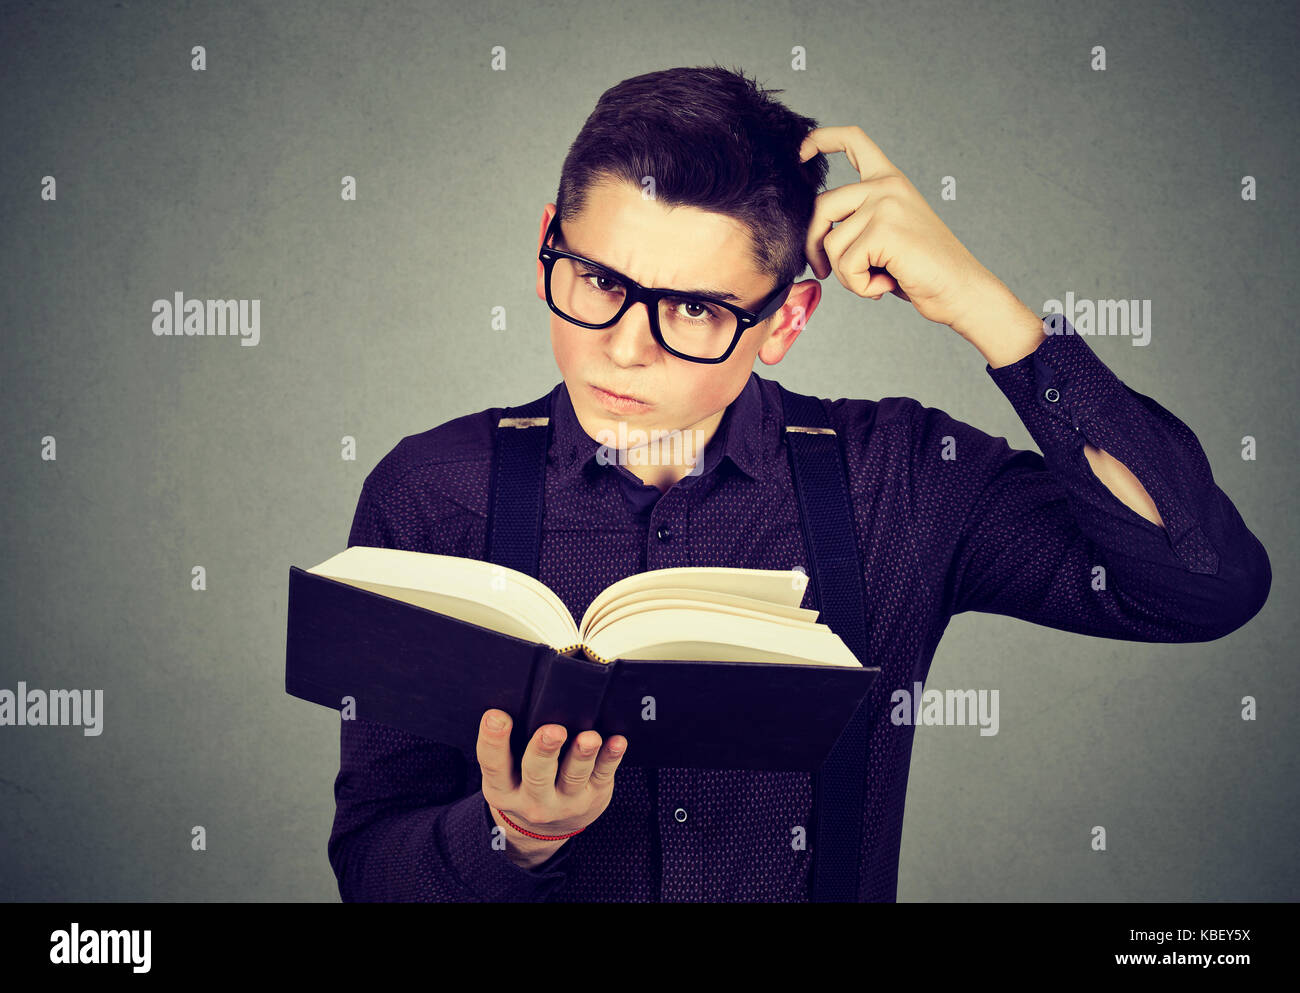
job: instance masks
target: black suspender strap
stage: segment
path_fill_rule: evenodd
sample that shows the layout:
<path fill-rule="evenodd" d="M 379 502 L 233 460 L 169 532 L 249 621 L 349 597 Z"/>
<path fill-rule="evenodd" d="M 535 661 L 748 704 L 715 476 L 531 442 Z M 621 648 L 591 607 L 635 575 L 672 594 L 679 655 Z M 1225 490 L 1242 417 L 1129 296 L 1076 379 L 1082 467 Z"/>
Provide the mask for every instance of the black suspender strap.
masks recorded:
<path fill-rule="evenodd" d="M 847 470 L 827 409 L 819 399 L 785 390 L 780 384 L 786 441 L 810 567 L 810 583 L 821 623 L 826 623 L 864 664 L 868 656 L 864 585 L 852 523 Z M 527 404 L 504 409 L 495 432 L 490 480 L 485 560 L 538 577 L 546 459 L 550 440 L 550 400 L 554 392 Z M 819 902 L 852 902 L 857 901 L 867 740 L 866 700 L 814 776 L 812 901 Z"/>
<path fill-rule="evenodd" d="M 827 409 L 820 399 L 791 392 L 777 384 L 782 396 L 785 439 L 803 527 L 819 621 L 828 625 L 865 666 L 868 658 L 864 581 L 853 528 L 848 477 L 840 446 Z M 868 734 L 867 703 L 865 699 L 836 743 L 821 769 L 813 774 L 813 865 L 810 897 L 813 902 L 857 902 Z"/>
<path fill-rule="evenodd" d="M 549 394 L 525 405 L 505 409 L 495 431 L 494 450 L 490 473 L 485 560 L 538 578 L 546 457 L 550 445 Z"/>

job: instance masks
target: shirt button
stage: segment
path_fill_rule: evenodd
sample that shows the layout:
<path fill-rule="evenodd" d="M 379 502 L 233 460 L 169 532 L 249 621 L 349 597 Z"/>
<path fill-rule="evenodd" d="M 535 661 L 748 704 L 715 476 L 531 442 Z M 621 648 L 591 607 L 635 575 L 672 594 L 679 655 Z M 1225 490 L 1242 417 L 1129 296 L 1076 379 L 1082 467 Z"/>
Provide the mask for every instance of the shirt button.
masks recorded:
<path fill-rule="evenodd" d="M 671 537 L 671 531 L 667 526 L 662 526 L 657 529 L 657 536 L 660 541 L 668 541 Z"/>
<path fill-rule="evenodd" d="M 679 823 L 684 822 L 687 818 L 687 813 L 684 809 L 679 807 L 674 812 L 674 817 Z"/>
<path fill-rule="evenodd" d="M 1048 388 L 1044 394 L 1046 400 L 1051 403 L 1056 403 L 1060 397 L 1059 391 L 1054 388 Z"/>

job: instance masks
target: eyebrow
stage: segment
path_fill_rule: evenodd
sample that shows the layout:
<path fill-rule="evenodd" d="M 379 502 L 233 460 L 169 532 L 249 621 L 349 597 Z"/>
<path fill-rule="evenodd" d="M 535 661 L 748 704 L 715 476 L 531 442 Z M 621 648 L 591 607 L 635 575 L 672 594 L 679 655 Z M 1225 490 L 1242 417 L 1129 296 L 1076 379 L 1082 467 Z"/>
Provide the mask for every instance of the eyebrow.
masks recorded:
<path fill-rule="evenodd" d="M 684 296 L 698 296 L 707 297 L 728 302 L 739 303 L 742 298 L 728 291 L 714 288 L 706 288 L 684 289 L 672 288 L 665 291 Z M 588 256 L 582 256 L 601 270 L 625 279 L 631 279 L 615 269 Z M 563 249 L 572 251 L 571 246 Z M 562 237 L 556 240 L 563 242 Z M 572 252 L 579 255 L 582 253 Z"/>

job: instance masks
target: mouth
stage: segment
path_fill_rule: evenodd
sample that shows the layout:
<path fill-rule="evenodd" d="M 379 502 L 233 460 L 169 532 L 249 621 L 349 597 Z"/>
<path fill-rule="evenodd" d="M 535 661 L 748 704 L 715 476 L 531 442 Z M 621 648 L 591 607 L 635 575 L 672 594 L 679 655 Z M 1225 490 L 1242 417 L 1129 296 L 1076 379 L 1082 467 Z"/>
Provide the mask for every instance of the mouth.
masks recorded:
<path fill-rule="evenodd" d="M 609 403 L 617 405 L 621 408 L 642 408 L 652 406 L 648 401 L 633 395 L 623 394 L 602 388 L 593 384 L 589 384 L 596 397 Z"/>

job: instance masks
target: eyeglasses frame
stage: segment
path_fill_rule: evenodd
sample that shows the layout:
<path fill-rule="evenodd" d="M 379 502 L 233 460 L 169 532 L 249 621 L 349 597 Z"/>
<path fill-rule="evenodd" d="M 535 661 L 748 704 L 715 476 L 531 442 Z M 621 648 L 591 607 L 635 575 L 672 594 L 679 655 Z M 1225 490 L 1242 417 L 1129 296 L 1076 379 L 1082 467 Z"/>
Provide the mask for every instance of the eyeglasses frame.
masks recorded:
<path fill-rule="evenodd" d="M 553 234 L 559 233 L 559 216 L 557 212 L 550 221 L 538 256 L 544 267 L 545 275 L 544 283 L 548 306 L 558 316 L 569 322 L 588 329 L 604 329 L 615 325 L 629 309 L 638 302 L 644 302 L 649 316 L 652 335 L 658 344 L 672 355 L 688 361 L 710 364 L 722 363 L 730 357 L 745 331 L 768 318 L 783 306 L 794 283 L 776 288 L 762 303 L 758 311 L 752 312 L 708 296 L 684 293 L 676 290 L 647 288 L 605 265 L 572 253 L 549 246 Z M 667 345 L 659 328 L 658 305 L 663 297 L 684 297 L 724 308 L 737 316 L 737 326 L 731 343 L 721 356 L 714 358 L 701 358 L 685 354 Z M 625 299 L 617 312 L 609 321 L 599 324 L 581 322 L 562 312 L 553 301 L 551 290 L 551 271 L 559 258 L 571 259 L 608 274 L 626 287 Z"/>

